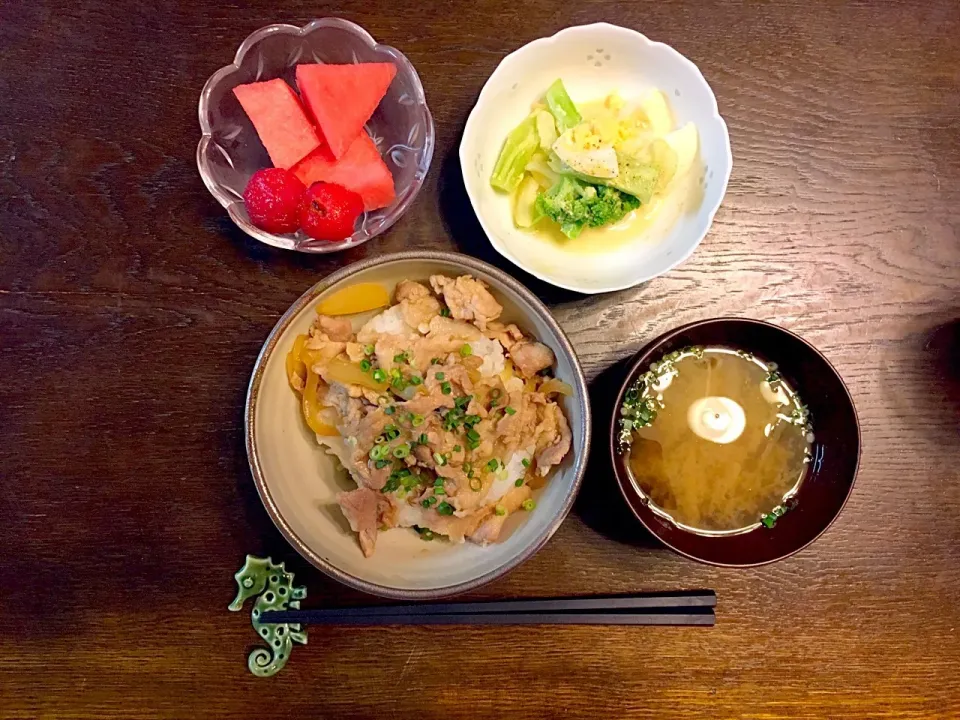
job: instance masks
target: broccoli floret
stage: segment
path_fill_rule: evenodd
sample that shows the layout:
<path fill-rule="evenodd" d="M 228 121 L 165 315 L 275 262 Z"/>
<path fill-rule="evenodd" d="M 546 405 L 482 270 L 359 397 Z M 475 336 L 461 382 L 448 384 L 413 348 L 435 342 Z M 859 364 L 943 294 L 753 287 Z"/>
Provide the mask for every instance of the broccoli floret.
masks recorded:
<path fill-rule="evenodd" d="M 539 211 L 557 223 L 563 233 L 572 239 L 577 237 L 585 226 L 597 227 L 618 221 L 629 212 L 639 207 L 640 203 L 636 197 L 604 185 L 593 185 L 565 175 L 553 186 L 538 196 L 536 204 Z"/>

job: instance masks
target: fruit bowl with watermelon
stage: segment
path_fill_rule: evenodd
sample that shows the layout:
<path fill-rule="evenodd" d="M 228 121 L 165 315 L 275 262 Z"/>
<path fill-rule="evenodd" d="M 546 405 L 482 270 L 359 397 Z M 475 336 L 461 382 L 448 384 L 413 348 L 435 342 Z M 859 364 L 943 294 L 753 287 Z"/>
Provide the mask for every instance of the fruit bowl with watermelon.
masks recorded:
<path fill-rule="evenodd" d="M 244 232 L 268 245 L 315 254 L 333 252 L 360 245 L 390 228 L 415 198 L 429 169 L 434 147 L 434 125 L 416 69 L 398 49 L 379 44 L 360 26 L 340 18 L 323 18 L 301 27 L 281 24 L 264 27 L 248 37 L 238 49 L 234 62 L 213 73 L 202 90 L 199 107 L 202 136 L 197 151 L 198 169 L 207 188 Z"/>

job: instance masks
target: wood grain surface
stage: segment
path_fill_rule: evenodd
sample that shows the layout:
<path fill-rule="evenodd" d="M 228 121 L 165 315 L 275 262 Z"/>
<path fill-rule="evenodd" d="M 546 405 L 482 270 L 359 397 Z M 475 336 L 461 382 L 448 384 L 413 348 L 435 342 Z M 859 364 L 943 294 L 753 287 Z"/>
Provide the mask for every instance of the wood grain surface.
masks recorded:
<path fill-rule="evenodd" d="M 960 13 L 956 0 L 901 2 L 575 2 L 484 0 L 299 2 L 7 1 L 0 9 L 0 718 L 756 718 L 958 718 L 960 706 Z M 697 318 L 734 314 L 770 320 L 799 333 L 823 350 L 849 384 L 862 423 L 863 457 L 857 486 L 841 518 L 814 546 L 781 563 L 753 570 L 716 569 L 689 562 L 652 543 L 627 516 L 612 488 L 599 443 L 578 506 L 549 545 L 531 561 L 473 597 L 509 597 L 708 587 L 719 592 L 717 628 L 313 629 L 286 669 L 271 681 L 252 678 L 244 662 L 255 640 L 247 614 L 228 614 L 234 574 L 247 552 L 287 560 L 315 605 L 363 600 L 311 568 L 283 541 L 255 496 L 242 441 L 242 406 L 250 369 L 269 328 L 302 291 L 335 268 L 375 253 L 424 247 L 462 250 L 493 261 L 547 297 L 592 378 L 601 433 L 604 389 L 617 380 L 619 363 L 660 332 Z M 505 53 L 564 26 L 597 20 L 627 24 L 676 47 L 702 68 L 729 126 L 736 164 L 725 201 L 704 244 L 682 267 L 639 288 L 582 298 L 540 285 L 494 255 L 466 202 L 455 151 L 465 118 L 485 80 Z M 350 19 L 407 53 L 421 75 L 437 125 L 437 152 L 423 194 L 388 236 L 338 257 L 310 257 L 261 247 L 238 232 L 200 182 L 194 160 L 199 89 L 251 31 L 275 21 L 302 22 L 333 13 Z"/>

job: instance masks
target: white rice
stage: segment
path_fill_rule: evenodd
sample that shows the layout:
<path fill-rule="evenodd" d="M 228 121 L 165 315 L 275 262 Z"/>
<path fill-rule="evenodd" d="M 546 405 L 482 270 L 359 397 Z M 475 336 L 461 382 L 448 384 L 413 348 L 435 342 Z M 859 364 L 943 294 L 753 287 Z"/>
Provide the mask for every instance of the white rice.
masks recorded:
<path fill-rule="evenodd" d="M 417 506 L 401 500 L 397 505 L 398 509 L 397 520 L 397 527 L 410 527 L 423 524 L 423 511 Z"/>
<path fill-rule="evenodd" d="M 504 387 L 508 393 L 519 392 L 523 391 L 524 385 L 524 381 L 520 378 L 515 376 L 504 382 Z"/>
<path fill-rule="evenodd" d="M 483 362 L 479 369 L 480 374 L 485 377 L 492 377 L 501 373 L 505 367 L 505 358 L 502 345 L 498 341 L 485 338 L 471 340 L 468 344 L 470 347 L 472 355 L 483 358 Z"/>
<path fill-rule="evenodd" d="M 317 435 L 316 437 L 319 445 L 325 449 L 328 454 L 337 458 L 342 466 L 347 470 L 353 480 L 360 486 L 362 485 L 355 475 L 355 468 L 352 457 L 352 448 L 350 442 L 339 435 L 333 436 L 325 436 Z"/>
<path fill-rule="evenodd" d="M 393 335 L 409 336 L 416 331 L 404 321 L 401 305 L 395 305 L 370 319 L 358 332 L 358 336 Z"/>
<path fill-rule="evenodd" d="M 531 453 L 524 450 L 519 450 L 514 452 L 506 462 L 505 467 L 498 471 L 497 478 L 491 486 L 485 499 L 485 503 L 495 502 L 499 500 L 514 487 L 517 480 L 525 476 L 527 468 L 523 464 L 524 460 L 530 461 Z"/>

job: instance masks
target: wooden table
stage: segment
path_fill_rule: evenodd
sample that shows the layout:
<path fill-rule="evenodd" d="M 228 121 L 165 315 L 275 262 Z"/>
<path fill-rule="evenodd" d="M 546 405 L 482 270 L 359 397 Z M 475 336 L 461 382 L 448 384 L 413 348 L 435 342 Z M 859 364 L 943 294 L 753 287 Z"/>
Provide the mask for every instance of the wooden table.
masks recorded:
<path fill-rule="evenodd" d="M 955 0 L 884 3 L 559 2 L 487 0 L 424 2 L 159 3 L 81 0 L 75 3 L 11 2 L 0 5 L 0 428 L 0 718 L 511 718 L 960 718 L 960 451 L 960 41 L 960 7 Z M 506 52 L 563 26 L 603 19 L 631 26 L 673 45 L 703 69 L 729 125 L 736 161 L 726 200 L 707 239 L 684 266 L 637 289 L 583 298 L 534 286 L 547 297 L 599 388 L 617 373 L 605 371 L 659 333 L 691 319 L 738 314 L 775 321 L 822 348 L 849 384 L 863 425 L 863 461 L 853 497 L 837 523 L 813 546 L 787 561 L 750 571 L 701 567 L 649 543 L 625 515 L 600 462 L 592 466 L 580 504 L 548 546 L 530 562 L 474 597 L 503 597 L 713 587 L 720 597 L 716 629 L 314 629 L 283 672 L 271 681 L 253 678 L 244 664 L 254 638 L 247 614 L 228 614 L 235 572 L 247 552 L 287 560 L 315 604 L 363 600 L 302 562 L 273 527 L 254 492 L 242 439 L 242 407 L 250 369 L 269 328 L 300 293 L 331 270 L 372 254 L 411 248 L 460 248 L 525 276 L 493 255 L 465 200 L 455 148 L 466 116 L 485 80 Z M 298 22 L 337 12 L 405 51 L 420 72 L 437 124 L 437 152 L 423 194 L 387 237 L 337 257 L 313 257 L 271 250 L 242 236 L 204 189 L 194 163 L 197 93 L 248 33 L 274 20 Z"/>

